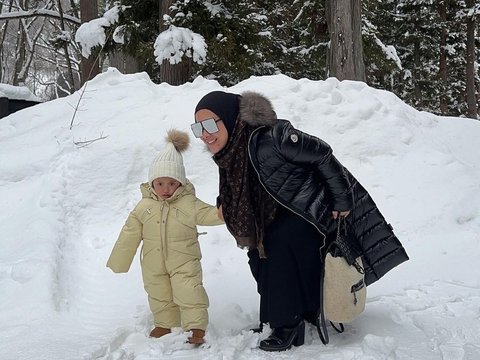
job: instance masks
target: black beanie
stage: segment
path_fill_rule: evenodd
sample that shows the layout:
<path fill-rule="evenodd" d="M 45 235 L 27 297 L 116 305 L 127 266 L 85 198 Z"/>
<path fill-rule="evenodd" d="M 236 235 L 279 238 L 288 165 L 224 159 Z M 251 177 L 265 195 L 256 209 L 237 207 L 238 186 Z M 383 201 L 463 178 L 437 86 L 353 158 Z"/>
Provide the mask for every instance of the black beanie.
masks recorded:
<path fill-rule="evenodd" d="M 195 113 L 203 109 L 207 109 L 218 115 L 223 122 L 230 137 L 233 133 L 235 125 L 239 112 L 239 104 L 241 96 L 237 94 L 228 93 L 221 91 L 214 91 L 205 95 L 198 103 L 195 109 Z"/>

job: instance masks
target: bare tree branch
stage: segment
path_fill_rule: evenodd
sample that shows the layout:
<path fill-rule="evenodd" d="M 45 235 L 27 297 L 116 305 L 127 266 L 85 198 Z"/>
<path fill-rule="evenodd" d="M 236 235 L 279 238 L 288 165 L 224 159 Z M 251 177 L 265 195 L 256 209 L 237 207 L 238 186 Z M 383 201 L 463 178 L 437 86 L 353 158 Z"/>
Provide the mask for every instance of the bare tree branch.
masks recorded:
<path fill-rule="evenodd" d="M 0 21 L 6 21 L 14 19 L 22 19 L 41 16 L 59 19 L 61 19 L 61 16 L 58 11 L 51 10 L 45 9 L 33 9 L 28 11 L 23 11 L 7 12 L 0 14 Z M 63 16 L 64 21 L 65 21 L 78 25 L 82 24 L 80 20 L 81 19 L 65 14 Z"/>

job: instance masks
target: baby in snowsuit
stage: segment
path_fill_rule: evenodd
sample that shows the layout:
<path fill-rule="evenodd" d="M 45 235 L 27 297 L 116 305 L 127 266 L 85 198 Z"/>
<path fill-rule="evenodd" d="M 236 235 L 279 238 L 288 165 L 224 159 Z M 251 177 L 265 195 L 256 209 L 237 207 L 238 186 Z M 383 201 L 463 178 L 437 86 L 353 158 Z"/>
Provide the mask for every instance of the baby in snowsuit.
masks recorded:
<path fill-rule="evenodd" d="M 169 130 L 167 138 L 167 146 L 156 158 L 149 169 L 148 182 L 141 185 L 142 198 L 130 214 L 111 253 L 107 266 L 117 273 L 128 272 L 138 247 L 142 239 L 141 264 L 144 286 L 148 296 L 149 305 L 154 317 L 155 328 L 151 331 L 150 336 L 158 338 L 171 332 L 171 328 L 180 326 L 187 331 L 192 331 L 192 336 L 188 337 L 188 342 L 194 344 L 202 344 L 208 322 L 208 298 L 202 283 L 201 255 L 196 225 L 216 225 L 223 224 L 218 215 L 217 208 L 196 198 L 194 187 L 185 176 L 185 170 L 181 153 L 189 146 L 189 138 L 187 133 L 175 130 Z"/>

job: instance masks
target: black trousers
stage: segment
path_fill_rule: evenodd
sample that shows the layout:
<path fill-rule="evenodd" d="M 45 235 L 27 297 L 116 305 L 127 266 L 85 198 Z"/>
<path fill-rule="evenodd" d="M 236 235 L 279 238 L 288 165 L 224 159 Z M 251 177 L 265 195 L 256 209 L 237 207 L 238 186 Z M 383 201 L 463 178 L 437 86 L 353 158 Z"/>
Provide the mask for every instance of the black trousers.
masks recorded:
<path fill-rule="evenodd" d="M 257 282 L 260 298 L 260 322 L 269 323 L 270 327 L 293 326 L 303 317 L 310 321 L 319 307 L 319 288 L 321 261 L 319 249 L 321 244 L 321 235 L 313 225 L 297 215 L 284 209 L 279 212 L 274 220 L 266 230 L 264 245 L 267 259 L 260 259 L 257 250 L 248 251 L 250 269 Z"/>

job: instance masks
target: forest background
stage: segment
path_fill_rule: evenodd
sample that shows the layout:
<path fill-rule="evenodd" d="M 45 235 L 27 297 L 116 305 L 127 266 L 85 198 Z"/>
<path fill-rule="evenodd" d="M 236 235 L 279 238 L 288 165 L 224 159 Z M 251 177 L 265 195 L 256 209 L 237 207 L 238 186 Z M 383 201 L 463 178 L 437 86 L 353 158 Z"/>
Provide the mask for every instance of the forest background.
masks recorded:
<path fill-rule="evenodd" d="M 124 73 L 147 72 L 153 82 L 178 85 L 191 81 L 200 75 L 229 87 L 251 76 L 284 74 L 294 79 L 322 80 L 329 77 L 363 81 L 373 87 L 390 91 L 417 109 L 442 115 L 461 116 L 479 119 L 480 87 L 480 2 L 475 0 L 314 0 L 307 1 L 177 0 L 124 0 L 116 2 L 89 0 L 0 0 L 0 83 L 27 87 L 38 97 L 49 100 L 72 93 L 107 67 L 115 67 Z M 104 35 L 92 49 L 82 49 L 75 39 L 79 28 L 93 22 L 104 30 Z M 159 56 L 159 47 L 168 50 L 177 41 L 184 45 L 169 52 L 171 56 Z M 204 56 L 199 57 L 194 50 L 204 50 Z M 191 38 L 178 40 L 189 33 Z M 112 18 L 112 8 L 117 10 Z"/>

